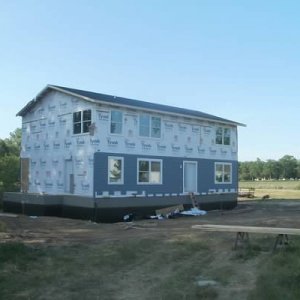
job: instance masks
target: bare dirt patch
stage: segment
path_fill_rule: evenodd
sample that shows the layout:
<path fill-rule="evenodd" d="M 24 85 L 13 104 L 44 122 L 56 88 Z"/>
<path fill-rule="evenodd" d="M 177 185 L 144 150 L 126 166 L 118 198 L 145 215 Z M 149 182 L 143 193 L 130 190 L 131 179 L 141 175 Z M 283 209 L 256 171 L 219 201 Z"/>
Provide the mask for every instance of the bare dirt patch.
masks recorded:
<path fill-rule="evenodd" d="M 27 243 L 63 244 L 78 243 L 91 243 L 95 244 L 107 241 L 132 239 L 149 237 L 157 239 L 167 239 L 177 236 L 199 235 L 203 236 L 216 235 L 220 235 L 219 233 L 211 234 L 192 230 L 191 226 L 197 224 L 229 224 L 284 227 L 300 228 L 300 201 L 275 201 L 267 200 L 265 201 L 244 201 L 239 203 L 238 207 L 233 210 L 225 211 L 210 211 L 207 215 L 198 217 L 182 217 L 174 219 L 158 220 L 141 220 L 130 223 L 94 223 L 90 221 L 59 218 L 57 217 L 33 217 L 21 215 L 14 217 L 0 215 L 0 220 L 4 225 L 6 232 L 1 234 L 1 242 L 15 241 Z"/>

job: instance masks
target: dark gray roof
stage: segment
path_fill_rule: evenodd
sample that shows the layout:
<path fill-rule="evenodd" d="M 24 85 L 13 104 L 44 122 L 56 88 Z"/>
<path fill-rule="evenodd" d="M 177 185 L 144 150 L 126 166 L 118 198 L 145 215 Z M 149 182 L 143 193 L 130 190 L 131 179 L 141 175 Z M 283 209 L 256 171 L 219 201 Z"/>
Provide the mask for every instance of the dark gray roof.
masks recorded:
<path fill-rule="evenodd" d="M 194 117 L 213 121 L 229 123 L 236 125 L 244 126 L 244 124 L 239 123 L 212 115 L 198 111 L 182 108 L 159 104 L 143 101 L 120 97 L 104 94 L 98 93 L 82 90 L 59 86 L 53 85 L 48 85 L 38 96 L 27 104 L 17 115 L 22 116 L 26 114 L 35 104 L 39 99 L 45 93 L 50 89 L 59 90 L 63 92 L 70 93 L 78 96 L 82 98 L 88 98 L 85 100 L 104 102 L 112 104 L 127 106 L 132 108 L 136 108 L 156 111 L 169 113 L 178 114 L 188 117 Z"/>

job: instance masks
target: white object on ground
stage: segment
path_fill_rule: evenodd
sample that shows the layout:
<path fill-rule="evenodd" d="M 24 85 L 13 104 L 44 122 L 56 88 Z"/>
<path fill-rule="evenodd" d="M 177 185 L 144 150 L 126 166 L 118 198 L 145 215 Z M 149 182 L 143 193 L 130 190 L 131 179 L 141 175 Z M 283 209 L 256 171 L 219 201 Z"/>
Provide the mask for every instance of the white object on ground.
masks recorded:
<path fill-rule="evenodd" d="M 180 213 L 183 215 L 198 216 L 206 215 L 207 213 L 206 211 L 202 210 L 199 209 L 194 207 L 194 208 L 189 209 L 191 210 L 183 211 Z"/>

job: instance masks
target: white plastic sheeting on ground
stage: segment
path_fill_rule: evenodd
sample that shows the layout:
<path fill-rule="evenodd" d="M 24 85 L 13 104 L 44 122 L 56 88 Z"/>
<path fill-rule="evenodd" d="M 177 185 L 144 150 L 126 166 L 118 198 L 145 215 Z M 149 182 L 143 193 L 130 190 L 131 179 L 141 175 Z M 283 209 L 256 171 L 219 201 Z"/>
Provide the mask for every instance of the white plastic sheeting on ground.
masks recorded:
<path fill-rule="evenodd" d="M 202 210 L 199 209 L 194 207 L 194 208 L 189 209 L 191 210 L 182 211 L 180 214 L 184 215 L 195 216 L 199 216 L 206 215 L 207 213 L 206 211 Z"/>

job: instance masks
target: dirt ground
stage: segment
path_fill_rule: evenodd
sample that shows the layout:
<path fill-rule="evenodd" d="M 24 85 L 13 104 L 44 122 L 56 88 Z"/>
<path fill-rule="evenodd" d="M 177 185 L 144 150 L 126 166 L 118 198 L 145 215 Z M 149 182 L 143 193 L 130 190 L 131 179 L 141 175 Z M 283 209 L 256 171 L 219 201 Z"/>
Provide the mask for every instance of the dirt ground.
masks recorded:
<path fill-rule="evenodd" d="M 261 263 L 270 256 L 273 245 L 273 237 L 267 237 L 267 249 L 251 259 L 247 260 L 236 259 L 238 254 L 231 250 L 235 240 L 235 233 L 225 232 L 205 232 L 190 228 L 196 224 L 206 224 L 249 225 L 300 228 L 300 200 L 272 200 L 268 199 L 257 201 L 240 201 L 236 209 L 225 211 L 209 211 L 205 216 L 193 217 L 180 217 L 175 219 L 153 220 L 141 220 L 128 223 L 101 224 L 83 220 L 66 219 L 54 217 L 39 217 L 19 215 L 12 215 L 0 213 L 0 225 L 4 223 L 4 231 L 0 233 L 0 243 L 13 242 L 21 242 L 35 246 L 42 247 L 80 245 L 100 246 L 115 241 L 137 240 L 148 238 L 157 241 L 162 241 L 161 245 L 171 241 L 180 241 L 200 239 L 207 246 L 213 259 L 209 263 L 209 268 L 201 268 L 204 266 L 199 264 L 199 272 L 204 279 L 215 279 L 221 276 L 228 278 L 228 283 L 217 285 L 214 289 L 219 295 L 213 298 L 218 300 L 241 299 L 248 299 L 248 295 L 255 289 Z M 140 288 L 136 288 L 138 282 L 137 278 L 144 278 L 146 270 L 140 266 L 127 276 L 120 275 L 119 279 L 125 288 L 121 292 L 119 285 L 114 299 L 144 299 L 144 292 L 145 286 L 141 285 Z M 170 272 L 168 265 L 158 273 L 164 274 Z M 251 235 L 250 241 L 263 239 Z M 149 281 L 154 280 L 149 274 Z M 63 299 L 73 299 L 67 296 Z M 184 261 L 189 264 L 189 259 Z"/>
<path fill-rule="evenodd" d="M 287 200 L 279 201 L 266 200 L 264 201 L 240 201 L 238 205 L 235 209 L 227 211 L 209 211 L 206 216 L 192 217 L 180 217 L 175 219 L 155 220 L 141 220 L 130 223 L 117 223 L 111 224 L 95 223 L 84 220 L 77 220 L 52 217 L 41 217 L 18 215 L 19 216 L 0 214 L 0 221 L 5 224 L 5 232 L 0 233 L 0 242 L 16 241 L 33 244 L 58 245 L 66 245 L 74 243 L 88 243 L 95 244 L 107 241 L 120 240 L 142 237 L 145 238 L 165 239 L 174 236 L 180 236 L 200 234 L 204 235 L 209 233 L 200 232 L 191 228 L 192 225 L 199 224 L 230 224 L 283 227 L 300 228 L 300 201 L 294 201 Z"/>

